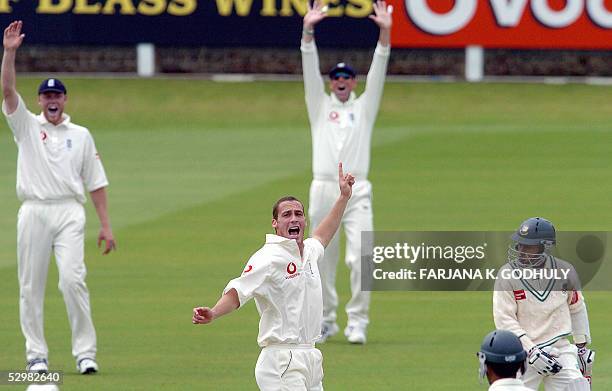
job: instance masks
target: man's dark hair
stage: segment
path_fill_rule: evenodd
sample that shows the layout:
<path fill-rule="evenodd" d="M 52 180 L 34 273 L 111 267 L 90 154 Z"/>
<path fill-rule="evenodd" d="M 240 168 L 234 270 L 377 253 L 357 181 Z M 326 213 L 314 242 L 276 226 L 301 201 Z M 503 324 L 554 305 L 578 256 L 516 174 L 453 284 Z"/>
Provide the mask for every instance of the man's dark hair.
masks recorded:
<path fill-rule="evenodd" d="M 491 369 L 498 377 L 503 378 L 516 378 L 517 371 L 521 370 L 522 374 L 525 370 L 525 366 L 524 368 L 525 360 L 520 362 L 510 363 L 498 363 L 486 362 L 487 367 Z"/>
<path fill-rule="evenodd" d="M 277 200 L 273 206 L 272 213 L 273 218 L 276 219 L 278 218 L 278 209 L 281 203 L 287 201 L 295 201 L 299 202 L 302 206 L 302 209 L 304 209 L 304 205 L 303 204 L 300 200 L 293 196 L 285 196 Z"/>

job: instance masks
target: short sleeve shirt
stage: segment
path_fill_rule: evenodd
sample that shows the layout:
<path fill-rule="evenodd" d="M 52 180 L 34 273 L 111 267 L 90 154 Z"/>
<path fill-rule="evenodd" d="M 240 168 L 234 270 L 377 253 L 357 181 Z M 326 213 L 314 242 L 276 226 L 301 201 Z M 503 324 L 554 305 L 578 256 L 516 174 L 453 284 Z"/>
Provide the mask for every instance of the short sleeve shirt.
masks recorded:
<path fill-rule="evenodd" d="M 259 329 L 258 344 L 263 347 L 274 343 L 293 344 L 313 344 L 319 336 L 322 319 L 322 293 L 318 262 L 323 257 L 324 247 L 318 240 L 311 238 L 304 240 L 304 253 L 302 258 L 295 240 L 269 234 L 263 247 L 254 254 L 249 259 L 241 276 L 230 281 L 223 292 L 226 293 L 232 288 L 237 291 L 241 306 L 253 298 L 261 317 Z"/>
<path fill-rule="evenodd" d="M 65 114 L 62 122 L 56 126 L 48 122 L 43 114 L 35 115 L 27 109 L 20 95 L 18 105 L 14 113 L 8 114 L 4 102 L 2 108 L 18 148 L 17 181 L 17 194 L 20 201 L 31 200 L 47 201 L 52 200 L 75 199 L 81 203 L 86 203 L 86 192 L 90 192 L 109 185 L 104 168 L 89 129 L 72 123 L 69 116 Z"/>

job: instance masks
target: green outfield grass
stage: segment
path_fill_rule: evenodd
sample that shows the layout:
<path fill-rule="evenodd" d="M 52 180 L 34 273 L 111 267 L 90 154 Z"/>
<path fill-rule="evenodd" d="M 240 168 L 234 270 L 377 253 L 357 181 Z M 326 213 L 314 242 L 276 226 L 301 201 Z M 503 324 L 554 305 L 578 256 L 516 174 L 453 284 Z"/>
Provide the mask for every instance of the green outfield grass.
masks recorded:
<path fill-rule="evenodd" d="M 94 244 L 98 225 L 92 206 L 88 204 L 87 266 L 95 324 L 98 332 L 100 373 L 90 377 L 77 376 L 70 352 L 70 336 L 64 305 L 57 288 L 57 269 L 51 267 L 45 310 L 51 369 L 66 371 L 64 390 L 256 390 L 253 372 L 259 349 L 256 343 L 258 319 L 254 303 L 209 326 L 193 326 L 190 320 L 193 305 L 213 305 L 227 281 L 240 273 L 247 258 L 261 245 L 270 227 L 271 204 L 282 195 L 293 194 L 306 200 L 310 179 L 310 139 L 301 83 L 217 83 L 195 80 L 141 80 L 67 79 L 70 112 L 75 122 L 90 127 L 110 178 L 110 210 L 119 251 L 103 258 Z M 541 215 L 553 220 L 559 230 L 612 230 L 612 120 L 611 88 L 579 85 L 469 84 L 420 84 L 388 83 L 373 140 L 371 178 L 374 188 L 375 227 L 381 230 L 513 230 L 526 216 Z M 378 292 L 373 294 L 371 327 L 367 346 L 351 346 L 338 336 L 323 345 L 326 390 L 479 390 L 475 353 L 484 335 L 493 328 L 490 292 Z M 16 149 L 5 123 L 0 136 L 0 371 L 24 368 L 23 338 L 19 329 L 15 244 L 15 224 L 18 205 L 15 194 Z M 587 292 L 594 346 L 598 351 L 594 380 L 598 390 L 612 389 L 611 293 L 607 292 Z M 18 86 L 30 108 L 34 110 L 37 79 L 23 78 Z M 341 262 L 338 285 L 342 304 L 348 300 L 348 272 Z M 341 313 L 341 327 L 347 318 Z"/>

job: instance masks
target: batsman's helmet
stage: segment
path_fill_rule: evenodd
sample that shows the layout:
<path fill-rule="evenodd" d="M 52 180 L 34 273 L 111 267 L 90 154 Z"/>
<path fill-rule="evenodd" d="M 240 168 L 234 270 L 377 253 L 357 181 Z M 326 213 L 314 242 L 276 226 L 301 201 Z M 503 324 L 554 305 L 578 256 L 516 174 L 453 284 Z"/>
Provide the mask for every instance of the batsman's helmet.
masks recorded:
<path fill-rule="evenodd" d="M 507 365 L 515 367 L 526 360 L 527 354 L 522 345 L 518 337 L 512 332 L 504 330 L 496 330 L 489 333 L 482 342 L 480 351 L 476 353 L 480 363 L 479 370 L 479 378 L 481 379 L 485 376 L 487 363 L 492 364 Z"/>
<path fill-rule="evenodd" d="M 546 261 L 545 252 L 548 250 L 556 243 L 556 234 L 554 226 L 550 221 L 541 217 L 533 217 L 522 222 L 519 228 L 512 236 L 513 242 L 508 251 L 508 261 L 516 267 L 537 267 L 542 265 Z M 539 253 L 524 252 L 520 251 L 520 245 L 527 246 L 540 246 Z"/>

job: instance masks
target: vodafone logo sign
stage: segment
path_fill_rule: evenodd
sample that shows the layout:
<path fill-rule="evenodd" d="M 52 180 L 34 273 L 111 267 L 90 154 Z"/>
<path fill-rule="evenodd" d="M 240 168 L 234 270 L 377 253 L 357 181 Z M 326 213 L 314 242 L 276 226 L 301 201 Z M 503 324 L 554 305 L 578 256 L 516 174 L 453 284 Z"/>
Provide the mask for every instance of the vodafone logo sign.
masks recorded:
<path fill-rule="evenodd" d="M 473 44 L 494 47 L 535 48 L 592 48 L 607 49 L 612 48 L 612 0 L 401 0 L 397 7 L 404 7 L 404 16 L 399 11 L 393 20 L 398 28 L 393 31 L 392 42 L 395 46 L 465 46 Z"/>
<path fill-rule="evenodd" d="M 585 9 L 592 21 L 601 28 L 612 28 L 612 12 L 608 11 L 604 4 L 604 0 L 567 0 L 564 7 L 560 9 L 553 8 L 547 0 L 489 0 L 493 15 L 497 24 L 502 27 L 517 27 L 525 13 L 525 9 L 529 6 L 532 13 L 536 20 L 546 27 L 555 28 L 561 28 L 569 26 L 579 18 Z M 454 33 L 466 27 L 474 18 L 479 2 L 478 0 L 456 0 L 450 11 L 442 14 L 436 12 L 430 8 L 428 0 L 405 0 L 408 15 L 417 26 L 426 32 L 437 35 L 445 35 Z"/>
<path fill-rule="evenodd" d="M 296 277 L 300 275 L 302 273 L 297 273 L 297 267 L 296 263 L 292 262 L 291 262 L 287 265 L 286 270 L 288 274 L 289 275 L 285 276 L 285 279 L 291 279 Z"/>
<path fill-rule="evenodd" d="M 294 262 L 290 262 L 287 267 L 287 273 L 290 275 L 295 274 L 297 270 L 297 267 L 295 263 Z"/>

